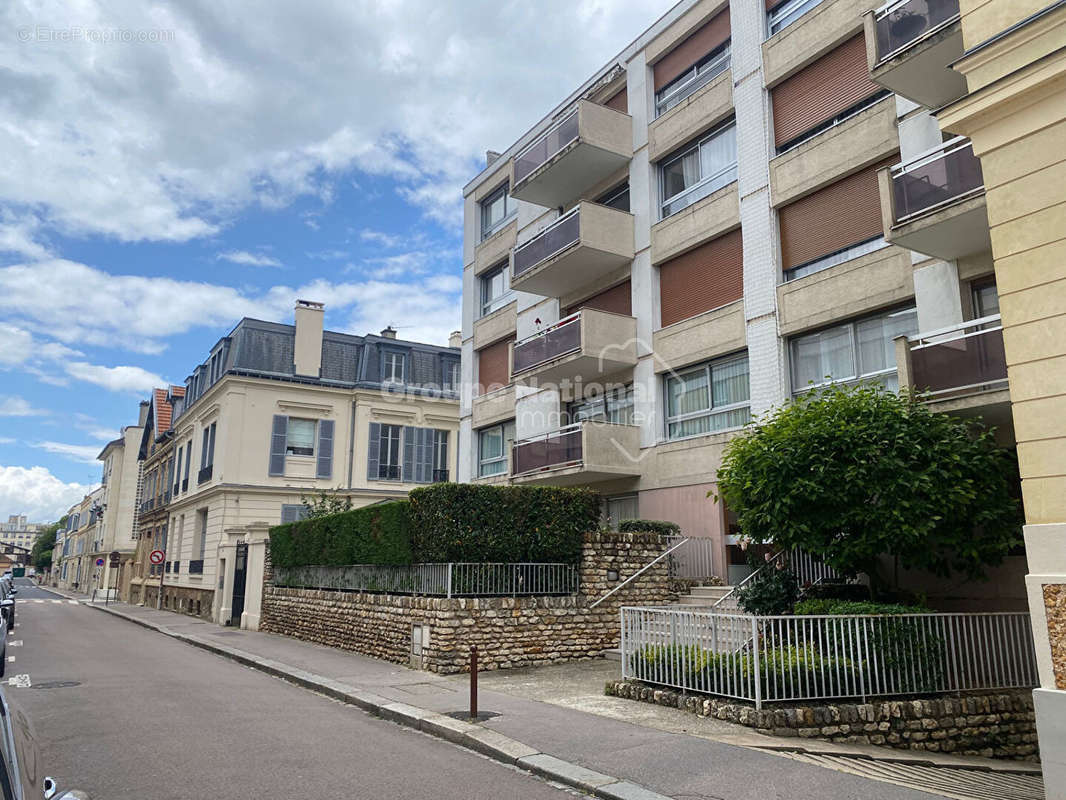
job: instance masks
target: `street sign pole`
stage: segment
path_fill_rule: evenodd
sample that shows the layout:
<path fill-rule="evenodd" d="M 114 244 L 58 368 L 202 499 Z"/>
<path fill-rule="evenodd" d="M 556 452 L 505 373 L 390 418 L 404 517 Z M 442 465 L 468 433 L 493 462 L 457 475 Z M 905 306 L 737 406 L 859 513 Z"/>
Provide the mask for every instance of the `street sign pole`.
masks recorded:
<path fill-rule="evenodd" d="M 162 605 L 163 587 L 163 583 L 165 568 L 164 570 L 163 564 L 160 564 L 160 569 L 159 588 L 157 600 L 157 610 L 161 610 Z M 165 559 L 165 552 L 164 554 L 164 561 Z"/>

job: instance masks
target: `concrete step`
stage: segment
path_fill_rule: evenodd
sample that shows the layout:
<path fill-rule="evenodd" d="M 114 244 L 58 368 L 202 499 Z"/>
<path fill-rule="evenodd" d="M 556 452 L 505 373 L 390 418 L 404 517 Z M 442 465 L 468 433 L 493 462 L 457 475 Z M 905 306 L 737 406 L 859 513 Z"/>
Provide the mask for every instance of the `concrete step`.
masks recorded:
<path fill-rule="evenodd" d="M 690 589 L 690 596 L 719 599 L 732 591 L 734 587 L 730 586 L 695 586 Z"/>
<path fill-rule="evenodd" d="M 715 605 L 717 598 L 713 597 L 707 597 L 687 595 L 683 595 L 678 598 L 678 603 L 681 605 L 703 607 L 708 608 Z"/>

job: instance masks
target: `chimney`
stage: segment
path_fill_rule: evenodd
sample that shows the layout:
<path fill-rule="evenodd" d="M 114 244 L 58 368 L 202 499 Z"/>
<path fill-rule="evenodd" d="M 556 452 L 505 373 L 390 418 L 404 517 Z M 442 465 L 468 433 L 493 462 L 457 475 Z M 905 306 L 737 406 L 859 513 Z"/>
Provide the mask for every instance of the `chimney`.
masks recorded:
<path fill-rule="evenodd" d="M 462 343 L 461 332 L 459 331 L 454 331 L 449 335 L 448 346 L 451 348 L 460 348 Z"/>
<path fill-rule="evenodd" d="M 397 332 L 390 324 L 380 332 L 381 337 L 391 339 L 397 339 Z"/>
<path fill-rule="evenodd" d="M 495 162 L 501 157 L 501 153 L 489 149 L 486 153 L 486 166 L 491 166 Z"/>
<path fill-rule="evenodd" d="M 140 401 L 138 427 L 144 427 L 146 423 L 150 405 L 148 401 Z"/>
<path fill-rule="evenodd" d="M 294 313 L 295 331 L 294 354 L 294 374 L 301 376 L 319 377 L 321 368 L 322 339 L 323 333 L 324 304 L 306 300 L 297 300 Z"/>

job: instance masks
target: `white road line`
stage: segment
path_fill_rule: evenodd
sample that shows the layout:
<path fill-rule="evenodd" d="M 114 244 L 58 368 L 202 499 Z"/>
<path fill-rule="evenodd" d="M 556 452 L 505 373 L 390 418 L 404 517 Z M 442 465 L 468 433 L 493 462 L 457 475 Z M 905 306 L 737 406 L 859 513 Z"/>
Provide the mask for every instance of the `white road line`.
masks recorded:
<path fill-rule="evenodd" d="M 30 688 L 32 685 L 29 674 L 20 674 L 11 677 L 8 682 L 9 686 L 17 688 Z"/>
<path fill-rule="evenodd" d="M 34 602 L 40 604 L 42 604 L 46 601 L 42 599 L 35 599 Z"/>
<path fill-rule="evenodd" d="M 8 646 L 13 647 L 22 646 L 23 644 L 23 640 L 13 640 L 9 642 L 8 641 Z"/>
<path fill-rule="evenodd" d="M 75 600 L 68 600 L 66 601 L 70 604 L 79 604 L 79 601 Z"/>
<path fill-rule="evenodd" d="M 54 599 L 50 601 L 54 604 L 59 604 L 63 602 L 61 599 Z"/>
<path fill-rule="evenodd" d="M 12 655 L 7 657 L 8 662 L 14 662 L 15 660 L 15 656 Z"/>

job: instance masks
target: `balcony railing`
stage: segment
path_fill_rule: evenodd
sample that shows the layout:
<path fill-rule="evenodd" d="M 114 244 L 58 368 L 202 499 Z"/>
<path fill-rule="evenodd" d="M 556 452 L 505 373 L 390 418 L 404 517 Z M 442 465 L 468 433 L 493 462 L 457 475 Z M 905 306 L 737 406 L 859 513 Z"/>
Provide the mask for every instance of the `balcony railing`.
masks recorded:
<path fill-rule="evenodd" d="M 875 11 L 876 40 L 878 61 L 884 61 L 929 35 L 959 19 L 960 13 L 958 0 L 895 0 Z"/>
<path fill-rule="evenodd" d="M 204 570 L 204 560 L 201 559 L 197 560 L 189 560 L 188 573 L 191 575 L 202 575 Z"/>
<path fill-rule="evenodd" d="M 209 465 L 199 470 L 197 480 L 198 484 L 202 484 L 211 479 L 213 471 L 213 465 Z"/>
<path fill-rule="evenodd" d="M 516 343 L 514 349 L 513 373 L 517 375 L 534 367 L 580 349 L 581 345 L 581 314 L 578 312 L 562 320 L 543 331 Z"/>
<path fill-rule="evenodd" d="M 913 386 L 919 391 L 934 397 L 956 394 L 965 394 L 1004 388 L 1007 384 L 1007 369 L 1000 315 L 992 315 L 948 328 L 910 338 L 910 379 Z"/>
<path fill-rule="evenodd" d="M 514 180 L 516 184 L 535 171 L 552 157 L 579 137 L 579 122 L 578 109 L 574 108 L 570 113 L 517 155 L 514 160 Z"/>
<path fill-rule="evenodd" d="M 513 259 L 513 276 L 517 278 L 540 263 L 580 241 L 580 205 L 562 216 L 551 225 L 532 239 L 515 248 Z"/>
<path fill-rule="evenodd" d="M 449 469 L 434 469 L 433 472 L 433 482 L 449 482 Z"/>
<path fill-rule="evenodd" d="M 904 223 L 913 218 L 978 195 L 984 191 L 983 178 L 979 159 L 974 155 L 970 141 L 964 137 L 955 137 L 936 150 L 907 163 L 900 164 L 891 169 L 894 219 L 896 224 Z"/>
<path fill-rule="evenodd" d="M 512 450 L 512 470 L 515 475 L 529 472 L 581 463 L 583 459 L 582 432 L 582 423 L 577 423 L 546 434 L 516 442 Z"/>
<path fill-rule="evenodd" d="M 173 572 L 175 575 L 180 574 L 180 570 L 181 562 L 179 561 L 172 562 L 173 566 Z"/>

